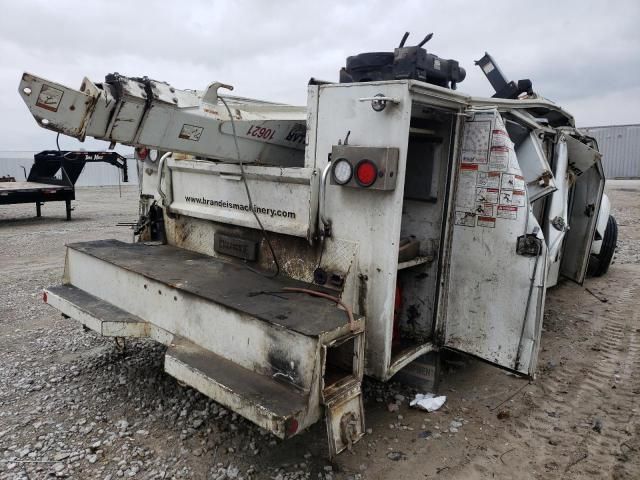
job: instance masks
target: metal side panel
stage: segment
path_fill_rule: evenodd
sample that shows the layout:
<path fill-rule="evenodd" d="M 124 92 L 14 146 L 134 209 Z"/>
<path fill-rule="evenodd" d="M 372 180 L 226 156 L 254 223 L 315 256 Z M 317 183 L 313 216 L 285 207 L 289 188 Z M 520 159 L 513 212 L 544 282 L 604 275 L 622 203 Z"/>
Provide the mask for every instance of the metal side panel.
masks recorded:
<path fill-rule="evenodd" d="M 352 446 L 363 437 L 365 429 L 363 405 L 361 387 L 359 383 L 354 387 L 335 397 L 326 403 L 326 423 L 329 446 L 330 458 L 334 458 L 338 454 L 345 450 L 351 450 Z"/>
<path fill-rule="evenodd" d="M 170 161 L 168 165 L 170 173 L 165 173 L 170 179 L 172 200 L 170 206 L 172 212 L 184 215 L 228 224 L 254 228 L 259 228 L 255 218 L 249 206 L 246 190 L 237 165 L 197 161 Z M 245 169 L 245 177 L 251 192 L 254 209 L 266 230 L 301 237 L 310 238 L 315 230 L 315 213 L 317 209 L 316 183 L 318 178 L 313 168 L 284 168 L 247 165 Z"/>
<path fill-rule="evenodd" d="M 545 154 L 538 132 L 531 132 L 518 148 L 517 153 L 519 163 L 522 169 L 522 174 L 525 180 L 529 201 L 533 202 L 555 191 L 557 187 L 548 161 Z"/>
<path fill-rule="evenodd" d="M 177 337 L 167 350 L 165 361 L 165 371 L 176 378 L 281 438 L 285 438 L 295 435 L 299 430 L 299 426 L 313 423 L 319 419 L 306 419 L 309 398 L 291 385 L 286 385 L 276 379 L 255 373 L 181 338 Z"/>
<path fill-rule="evenodd" d="M 600 162 L 602 158 L 602 154 L 597 150 L 583 143 L 579 140 L 569 135 L 566 135 L 566 139 L 569 159 L 569 165 L 574 172 L 579 175 L 593 167 L 596 162 Z"/>
<path fill-rule="evenodd" d="M 343 141 L 349 132 L 348 144 L 353 145 L 399 149 L 397 182 L 393 191 L 347 188 L 327 182 L 324 209 L 325 217 L 331 221 L 332 236 L 343 241 L 358 244 L 354 265 L 357 281 L 355 311 L 366 318 L 365 373 L 382 380 L 387 377 L 391 356 L 391 343 L 394 301 L 391 293 L 395 289 L 397 257 L 387 253 L 396 250 L 401 228 L 405 168 L 412 103 L 406 82 L 370 82 L 372 83 L 320 85 L 317 118 L 317 137 L 315 147 L 316 166 L 321 169 L 325 168 L 333 146 Z M 379 94 L 394 99 L 382 112 L 377 112 L 372 108 L 370 98 Z"/>

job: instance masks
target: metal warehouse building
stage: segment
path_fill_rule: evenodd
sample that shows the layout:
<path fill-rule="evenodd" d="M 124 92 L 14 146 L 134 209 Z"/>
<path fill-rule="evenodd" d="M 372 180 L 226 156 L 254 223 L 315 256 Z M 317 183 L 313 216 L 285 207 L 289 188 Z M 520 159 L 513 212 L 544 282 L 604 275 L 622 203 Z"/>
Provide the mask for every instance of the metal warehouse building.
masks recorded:
<path fill-rule="evenodd" d="M 582 129 L 597 140 L 600 150 L 603 154 L 603 164 L 606 178 L 640 178 L 640 124 L 635 124 L 631 125 L 617 125 L 594 127 L 590 127 Z"/>

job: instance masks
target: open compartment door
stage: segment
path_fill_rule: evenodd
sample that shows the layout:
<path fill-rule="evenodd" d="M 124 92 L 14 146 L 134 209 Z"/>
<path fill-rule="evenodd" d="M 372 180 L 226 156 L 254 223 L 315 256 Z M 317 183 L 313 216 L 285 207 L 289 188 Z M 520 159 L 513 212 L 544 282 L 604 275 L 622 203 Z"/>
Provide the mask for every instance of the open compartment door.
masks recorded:
<path fill-rule="evenodd" d="M 529 202 L 533 202 L 553 192 L 557 189 L 553 175 L 542 145 L 538 132 L 530 132 L 522 142 L 517 150 L 518 161 L 527 185 L 527 189 Z"/>
<path fill-rule="evenodd" d="M 605 183 L 604 172 L 601 163 L 601 155 L 598 151 L 567 135 L 566 139 L 567 143 L 569 167 L 576 176 L 575 182 L 570 194 L 568 223 L 569 227 L 565 240 L 560 268 L 560 274 L 578 283 L 583 283 L 586 273 L 590 256 L 591 247 L 597 225 L 597 219 Z"/>
<path fill-rule="evenodd" d="M 464 125 L 462 148 L 456 169 L 448 258 L 449 267 L 445 274 L 445 284 L 440 302 L 445 308 L 439 320 L 437 336 L 445 347 L 473 355 L 501 367 L 529 376 L 534 376 L 539 346 L 545 295 L 547 252 L 539 226 L 530 209 L 523 177 L 512 143 L 506 132 L 501 118 L 494 110 L 475 114 Z"/>

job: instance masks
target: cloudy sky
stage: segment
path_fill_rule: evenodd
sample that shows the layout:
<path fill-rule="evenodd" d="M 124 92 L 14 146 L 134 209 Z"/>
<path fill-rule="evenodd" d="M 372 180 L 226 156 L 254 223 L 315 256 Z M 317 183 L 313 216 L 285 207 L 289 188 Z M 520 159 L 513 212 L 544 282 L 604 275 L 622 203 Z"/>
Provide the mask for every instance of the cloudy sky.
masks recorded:
<path fill-rule="evenodd" d="M 178 88 L 205 88 L 213 79 L 234 85 L 238 95 L 297 104 L 306 104 L 306 83 L 310 77 L 336 81 L 346 56 L 367 51 L 393 50 L 406 30 L 412 33 L 408 43 L 417 43 L 428 31 L 435 34 L 426 49 L 444 58 L 456 58 L 467 71 L 467 78 L 458 89 L 476 95 L 492 95 L 491 87 L 473 62 L 489 50 L 509 79 L 531 78 L 536 92 L 562 105 L 575 115 L 579 126 L 640 123 L 640 1 L 446 1 L 287 1 L 229 0 L 173 1 L 82 0 L 3 0 L 0 21 L 0 151 L 45 149 L 54 145 L 56 135 L 37 126 L 16 91 L 23 70 L 77 88 L 85 76 L 100 82 L 105 74 L 116 71 L 129 76 L 147 76 L 168 82 Z M 61 148 L 78 148 L 78 143 L 66 137 L 61 139 Z"/>

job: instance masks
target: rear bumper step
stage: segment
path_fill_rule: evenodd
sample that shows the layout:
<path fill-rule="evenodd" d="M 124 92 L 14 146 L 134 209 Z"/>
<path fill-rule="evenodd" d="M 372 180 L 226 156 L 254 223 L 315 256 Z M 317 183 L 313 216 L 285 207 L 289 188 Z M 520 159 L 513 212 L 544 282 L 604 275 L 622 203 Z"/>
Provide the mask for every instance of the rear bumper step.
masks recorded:
<path fill-rule="evenodd" d="M 309 395 L 304 395 L 294 387 L 285 385 L 277 380 L 247 369 L 210 351 L 196 345 L 181 337 L 174 337 L 164 332 L 168 347 L 165 358 L 165 371 L 174 377 L 280 437 L 284 438 L 296 434 L 300 422 L 297 418 L 306 412 Z M 157 337 L 157 327 L 72 285 L 61 285 L 45 289 L 45 301 L 66 315 L 104 336 L 115 337 Z"/>
<path fill-rule="evenodd" d="M 59 310 L 64 314 L 78 321 L 87 327 L 104 336 L 115 337 L 148 337 L 150 332 L 148 323 L 137 317 L 76 287 L 69 285 L 61 285 L 44 289 L 45 302 Z"/>
<path fill-rule="evenodd" d="M 45 301 L 63 313 L 104 336 L 121 337 L 149 337 L 168 346 L 165 358 L 165 372 L 281 438 L 288 438 L 304 430 L 328 414 L 332 423 L 330 452 L 333 456 L 360 439 L 364 428 L 360 384 L 364 367 L 364 319 L 360 317 L 350 324 L 344 311 L 325 299 L 289 292 L 286 287 L 309 287 L 290 279 L 266 279 L 238 265 L 168 245 L 131 244 L 110 240 L 68 245 L 65 269 L 65 285 L 45 289 Z"/>
<path fill-rule="evenodd" d="M 304 414 L 308 403 L 308 396 L 276 380 L 249 370 L 181 338 L 176 338 L 167 351 L 165 359 L 165 371 L 174 377 L 243 416 L 252 419 L 255 423 L 283 439 L 293 435 L 298 431 L 299 420 L 295 418 Z"/>

